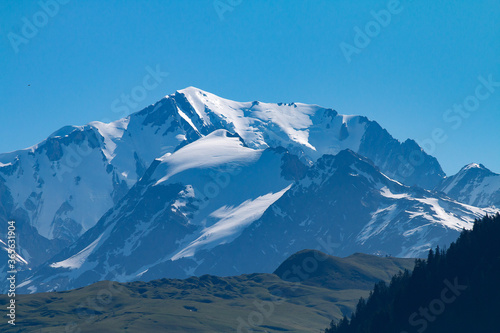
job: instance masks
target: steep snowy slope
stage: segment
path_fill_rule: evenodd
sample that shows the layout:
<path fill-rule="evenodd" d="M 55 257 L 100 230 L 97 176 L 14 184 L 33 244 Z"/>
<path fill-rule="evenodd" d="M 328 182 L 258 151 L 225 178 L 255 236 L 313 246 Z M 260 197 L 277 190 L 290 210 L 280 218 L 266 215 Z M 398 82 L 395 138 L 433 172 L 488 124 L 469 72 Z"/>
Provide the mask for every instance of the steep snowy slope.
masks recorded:
<path fill-rule="evenodd" d="M 478 208 L 461 204 L 419 188 L 405 186 L 385 176 L 367 159 L 347 150 L 335 156 L 327 155 L 320 158 L 309 170 L 294 156 L 281 149 L 256 150 L 245 146 L 239 137 L 232 137 L 227 131 L 219 130 L 155 161 L 136 186 L 90 230 L 71 247 L 58 255 L 20 286 L 22 291 L 38 291 L 78 287 L 103 279 L 126 281 L 137 279 L 146 280 L 162 277 L 184 277 L 203 274 L 228 275 L 255 272 L 272 272 L 283 259 L 298 250 L 317 248 L 335 255 L 347 255 L 356 252 L 363 252 L 411 257 L 424 254 L 432 246 L 451 242 L 462 228 L 470 227 L 474 219 L 494 210 Z"/>
<path fill-rule="evenodd" d="M 447 178 L 438 186 L 437 190 L 442 191 L 455 200 L 472 205 L 480 207 L 485 207 L 494 206 L 500 209 L 500 175 L 492 172 L 481 164 L 472 163 L 464 167 L 455 175 Z"/>
<path fill-rule="evenodd" d="M 356 252 L 403 257 L 425 256 L 429 248 L 439 245 L 447 245 L 456 238 L 462 228 L 470 228 L 475 219 L 496 211 L 495 209 L 481 209 L 456 202 L 423 189 L 403 185 L 385 176 L 366 159 L 350 151 L 343 151 L 336 156 L 325 155 L 309 170 L 306 177 L 297 183 L 268 209 L 261 218 L 250 226 L 232 243 L 222 245 L 208 252 L 201 252 L 195 256 L 197 262 L 203 261 L 196 269 L 195 274 L 211 273 L 225 275 L 257 271 L 268 272 L 289 255 L 302 249 L 318 249 L 334 255 L 345 256 Z"/>
<path fill-rule="evenodd" d="M 109 279 L 124 281 L 142 278 L 150 268 L 175 258 L 189 256 L 202 250 L 208 250 L 222 244 L 230 242 L 262 215 L 264 211 L 290 188 L 294 175 L 300 174 L 300 162 L 291 156 L 283 149 L 253 149 L 245 146 L 241 139 L 223 130 L 216 131 L 180 149 L 172 154 L 168 153 L 154 161 L 144 176 L 116 206 L 105 214 L 101 220 L 72 246 L 60 254 L 34 276 L 33 281 L 19 287 L 30 291 L 81 286 L 98 280 Z M 169 276 L 188 276 L 190 267 L 181 268 L 177 271 L 170 272 Z"/>

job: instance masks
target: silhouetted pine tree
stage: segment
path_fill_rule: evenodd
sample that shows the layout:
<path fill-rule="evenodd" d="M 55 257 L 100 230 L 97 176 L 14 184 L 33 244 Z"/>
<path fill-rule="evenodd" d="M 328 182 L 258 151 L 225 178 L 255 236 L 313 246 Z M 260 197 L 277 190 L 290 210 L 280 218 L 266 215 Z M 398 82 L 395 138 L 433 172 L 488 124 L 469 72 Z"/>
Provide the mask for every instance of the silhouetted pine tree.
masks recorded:
<path fill-rule="evenodd" d="M 431 333 L 454 332 L 500 332 L 500 324 L 496 318 L 500 308 L 500 289 L 498 285 L 500 278 L 500 213 L 493 216 L 486 216 L 475 223 L 471 231 L 463 230 L 456 242 L 452 243 L 448 249 L 440 249 L 430 250 L 426 260 L 417 259 L 413 273 L 405 271 L 394 276 L 388 286 L 383 282 L 377 283 L 367 300 L 360 300 L 350 320 L 344 317 L 339 323 L 332 322 L 326 333 L 381 333 L 422 332 Z"/>

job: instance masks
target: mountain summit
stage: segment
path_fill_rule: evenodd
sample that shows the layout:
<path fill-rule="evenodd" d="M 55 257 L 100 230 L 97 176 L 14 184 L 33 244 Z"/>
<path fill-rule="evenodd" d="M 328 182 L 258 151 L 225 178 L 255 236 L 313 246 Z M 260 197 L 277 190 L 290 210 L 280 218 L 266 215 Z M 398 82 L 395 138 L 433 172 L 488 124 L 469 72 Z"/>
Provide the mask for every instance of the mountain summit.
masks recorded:
<path fill-rule="evenodd" d="M 430 191 L 448 181 L 437 160 L 423 151 L 413 139 L 399 142 L 377 123 L 362 116 L 345 116 L 330 108 L 299 103 L 238 102 L 225 99 L 190 86 L 167 96 L 156 103 L 126 117 L 109 123 L 95 121 L 83 126 L 65 126 L 31 148 L 0 155 L 0 221 L 16 220 L 22 268 L 41 275 L 64 271 L 59 283 L 46 283 L 63 287 L 85 283 L 105 278 L 114 278 L 123 281 L 140 277 L 150 278 L 166 274 L 173 277 L 206 272 L 214 274 L 235 273 L 252 269 L 272 271 L 285 255 L 301 250 L 319 233 L 343 240 L 339 251 L 356 251 L 364 249 L 371 253 L 398 253 L 405 256 L 420 254 L 435 242 L 450 239 L 446 234 L 469 225 L 474 218 L 496 210 L 479 201 L 480 208 L 462 205 L 451 189 L 439 194 Z M 268 247 L 280 243 L 282 254 L 267 256 L 260 267 L 234 262 L 239 254 L 232 247 L 238 244 L 250 246 L 254 235 L 268 237 L 258 246 Z M 282 231 L 289 234 L 300 233 L 304 224 L 311 226 L 303 243 L 281 236 L 268 238 L 276 232 L 267 228 L 279 218 L 291 219 Z M 300 195 L 307 199 L 316 198 L 310 205 L 337 216 L 334 221 L 304 206 L 302 211 L 297 211 Z M 436 230 L 436 237 L 416 240 L 423 230 Z M 381 244 L 390 231 L 396 241 L 390 246 Z M 480 187 L 479 192 L 488 191 L 497 184 Z M 350 211 L 361 218 L 350 222 Z M 405 232 L 410 236 L 402 238 L 395 234 Z M 274 214 L 276 220 L 265 222 Z M 315 221 L 299 220 L 299 216 Z"/>
<path fill-rule="evenodd" d="M 462 168 L 456 175 L 447 178 L 438 186 L 438 190 L 442 191 L 452 198 L 461 202 L 480 207 L 488 207 L 493 206 L 500 207 L 500 175 L 493 172 L 481 164 L 472 163 Z"/>

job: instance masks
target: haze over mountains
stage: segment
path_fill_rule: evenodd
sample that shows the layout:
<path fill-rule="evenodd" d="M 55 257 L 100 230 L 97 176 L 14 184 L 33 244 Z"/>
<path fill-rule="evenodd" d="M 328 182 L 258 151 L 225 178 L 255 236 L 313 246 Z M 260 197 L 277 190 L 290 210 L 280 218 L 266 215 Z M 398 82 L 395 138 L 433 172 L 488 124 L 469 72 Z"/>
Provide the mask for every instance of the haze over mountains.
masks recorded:
<path fill-rule="evenodd" d="M 190 87 L 170 95 L 141 111 L 111 123 L 93 122 L 84 126 L 67 126 L 55 132 L 46 140 L 30 148 L 0 155 L 0 221 L 17 220 L 21 264 L 26 280 L 20 287 L 20 291 L 31 292 L 80 287 L 102 279 L 125 281 L 207 274 L 222 275 L 272 271 L 291 254 L 304 249 L 319 249 L 330 254 L 347 255 L 357 252 L 408 257 L 425 255 L 430 247 L 450 243 L 463 228 L 471 228 L 473 220 L 500 208 L 500 177 L 481 165 L 471 164 L 447 179 L 436 158 L 425 153 L 413 139 L 400 143 L 375 122 L 361 116 L 343 116 L 332 109 L 298 103 L 236 102 Z"/>

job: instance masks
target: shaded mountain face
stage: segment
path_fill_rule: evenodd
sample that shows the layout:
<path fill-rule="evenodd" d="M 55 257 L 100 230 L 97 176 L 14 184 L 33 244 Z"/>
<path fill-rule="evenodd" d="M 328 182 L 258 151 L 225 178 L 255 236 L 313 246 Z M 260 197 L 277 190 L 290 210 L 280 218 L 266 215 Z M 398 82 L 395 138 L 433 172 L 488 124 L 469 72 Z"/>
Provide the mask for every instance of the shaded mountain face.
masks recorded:
<path fill-rule="evenodd" d="M 248 272 L 268 272 L 290 255 L 303 249 L 318 249 L 333 255 L 345 256 L 356 252 L 403 257 L 415 257 L 424 256 L 430 247 L 437 244 L 450 244 L 463 228 L 470 228 L 474 220 L 496 209 L 482 209 L 462 204 L 423 189 L 406 186 L 389 178 L 382 173 L 368 160 L 350 151 L 343 151 L 335 156 L 325 155 L 311 167 L 304 178 L 296 183 L 279 199 L 266 210 L 261 218 L 245 229 L 243 233 L 231 243 L 221 245 L 208 252 L 202 252 L 194 256 L 197 263 L 196 274 L 210 273 L 226 275 Z"/>
<path fill-rule="evenodd" d="M 150 273 L 166 262 L 179 259 L 233 240 L 249 225 L 259 218 L 266 209 L 289 189 L 296 177 L 300 176 L 300 162 L 283 149 L 254 149 L 246 147 L 240 138 L 222 130 L 218 130 L 174 152 L 155 160 L 142 178 L 115 207 L 108 211 L 99 222 L 76 242 L 49 262 L 36 276 L 42 290 L 80 286 L 104 279 L 127 281 L 142 278 L 147 275 L 178 277 L 191 276 L 192 267 L 180 265 L 166 275 Z"/>
<path fill-rule="evenodd" d="M 80 287 L 101 280 L 129 281 L 138 279 L 147 280 L 163 277 L 185 278 L 194 275 L 212 274 L 223 276 L 257 272 L 271 272 L 290 255 L 305 248 L 317 248 L 328 253 L 342 256 L 361 251 L 376 254 L 390 254 L 409 257 L 423 255 L 433 244 L 446 244 L 456 238 L 459 231 L 472 225 L 473 220 L 493 210 L 481 209 L 461 204 L 419 188 L 405 186 L 385 176 L 368 160 L 349 150 L 343 151 L 335 156 L 325 155 L 303 173 L 296 173 L 300 161 L 283 149 L 256 150 L 244 146 L 240 137 L 233 137 L 223 130 L 219 130 L 155 161 L 145 175 L 119 203 L 73 245 L 53 258 L 18 288 L 22 291 L 40 291 Z M 201 159 L 197 153 L 200 149 L 206 152 Z M 296 179 L 289 178 L 288 174 L 297 174 Z M 213 195 L 206 190 L 213 187 Z"/>
<path fill-rule="evenodd" d="M 442 191 L 450 197 L 456 200 L 473 206 L 482 207 L 489 207 L 491 206 L 500 207 L 500 175 L 492 172 L 481 164 L 473 163 L 461 169 L 456 175 L 446 178 L 436 189 Z"/>

